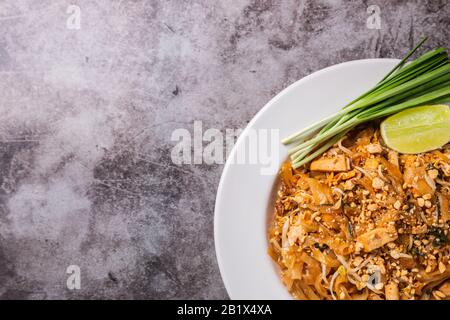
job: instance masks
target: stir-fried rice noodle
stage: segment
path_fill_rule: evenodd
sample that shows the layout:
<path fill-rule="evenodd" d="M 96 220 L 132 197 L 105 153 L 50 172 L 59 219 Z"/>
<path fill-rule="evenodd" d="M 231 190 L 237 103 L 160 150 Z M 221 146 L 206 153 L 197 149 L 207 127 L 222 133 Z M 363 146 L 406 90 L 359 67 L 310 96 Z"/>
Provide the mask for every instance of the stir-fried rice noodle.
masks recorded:
<path fill-rule="evenodd" d="M 280 182 L 274 213 L 274 219 L 269 231 L 269 253 L 279 266 L 281 278 L 295 299 L 307 299 L 344 300 L 351 299 L 387 299 L 392 300 L 423 299 L 450 299 L 450 212 L 449 208 L 450 188 L 450 151 L 446 147 L 417 155 L 400 154 L 384 146 L 379 133 L 375 127 L 367 126 L 354 130 L 311 163 L 298 169 L 293 169 L 289 161 L 284 163 L 280 171 Z"/>

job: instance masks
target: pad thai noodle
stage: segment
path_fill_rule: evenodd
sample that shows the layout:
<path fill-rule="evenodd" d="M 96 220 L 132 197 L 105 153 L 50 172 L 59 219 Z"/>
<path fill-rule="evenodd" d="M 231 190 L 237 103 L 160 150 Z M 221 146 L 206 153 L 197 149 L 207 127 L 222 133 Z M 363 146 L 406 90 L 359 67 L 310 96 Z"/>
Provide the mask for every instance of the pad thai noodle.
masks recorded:
<path fill-rule="evenodd" d="M 324 153 L 309 164 L 294 169 L 289 161 L 285 162 L 280 171 L 280 183 L 269 233 L 269 254 L 279 266 L 282 280 L 295 299 L 355 300 L 376 299 L 398 300 L 415 299 L 450 299 L 450 242 L 448 233 L 450 221 L 449 203 L 450 191 L 450 150 L 445 146 L 437 150 L 418 154 L 400 154 L 384 146 L 376 123 L 354 129 Z"/>

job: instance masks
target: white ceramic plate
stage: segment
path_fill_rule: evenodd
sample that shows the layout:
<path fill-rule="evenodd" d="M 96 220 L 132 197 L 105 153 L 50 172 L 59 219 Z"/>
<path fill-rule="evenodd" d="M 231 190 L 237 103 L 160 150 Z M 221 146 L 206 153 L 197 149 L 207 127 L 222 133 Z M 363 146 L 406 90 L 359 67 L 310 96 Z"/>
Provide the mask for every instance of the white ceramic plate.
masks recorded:
<path fill-rule="evenodd" d="M 273 199 L 276 174 L 262 175 L 261 168 L 267 166 L 255 164 L 241 164 L 236 161 L 232 163 L 228 159 L 223 171 L 216 198 L 214 228 L 216 253 L 223 281 L 231 299 L 292 299 L 279 278 L 277 267 L 267 253 L 267 237 L 268 223 L 273 212 Z M 233 158 L 238 150 L 242 150 L 248 142 L 248 137 L 253 130 L 264 130 L 279 129 L 280 139 L 293 133 L 334 112 L 376 84 L 399 61 L 395 59 L 368 59 L 348 62 L 329 67 L 314 73 L 294 83 L 277 95 L 258 112 L 242 133 L 230 155 L 229 159 Z M 279 143 L 279 148 L 272 158 L 278 169 L 287 156 L 287 149 Z"/>

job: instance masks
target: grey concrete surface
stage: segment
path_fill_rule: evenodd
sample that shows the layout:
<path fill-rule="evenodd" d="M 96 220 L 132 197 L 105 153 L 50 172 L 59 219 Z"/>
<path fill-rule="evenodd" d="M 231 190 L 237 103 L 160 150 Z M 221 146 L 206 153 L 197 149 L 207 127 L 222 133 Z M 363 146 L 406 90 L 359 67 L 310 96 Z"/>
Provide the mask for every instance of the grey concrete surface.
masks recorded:
<path fill-rule="evenodd" d="M 449 46 L 450 24 L 450 1 L 397 1 L 379 0 L 357 1 L 324 0 L 316 1 L 199 0 L 151 1 L 90 1 L 84 0 L 52 1 L 0 0 L 0 299 L 107 299 L 214 299 L 227 298 L 215 257 L 213 234 L 213 201 L 223 165 L 175 165 L 169 155 L 175 143 L 169 140 L 174 129 L 185 128 L 192 132 L 194 120 L 202 120 L 204 128 L 242 128 L 269 99 L 288 85 L 314 71 L 347 60 L 378 57 L 400 57 L 426 34 L 431 37 L 424 47 Z M 381 30 L 366 28 L 367 7 L 373 3 L 381 8 Z M 77 264 L 81 271 L 81 289 L 68 290 L 66 268 Z M 72 4 L 80 6 L 80 29 L 69 29 L 67 8 Z"/>

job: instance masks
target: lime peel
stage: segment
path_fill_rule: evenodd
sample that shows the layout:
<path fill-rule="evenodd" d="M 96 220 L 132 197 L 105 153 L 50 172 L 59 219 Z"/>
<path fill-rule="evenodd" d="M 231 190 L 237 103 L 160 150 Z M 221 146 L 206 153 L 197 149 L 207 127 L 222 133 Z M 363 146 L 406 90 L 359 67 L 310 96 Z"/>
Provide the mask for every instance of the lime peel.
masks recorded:
<path fill-rule="evenodd" d="M 429 151 L 437 149 L 441 147 L 450 141 L 450 108 L 446 105 L 428 105 L 411 108 L 400 112 L 389 117 L 382 122 L 380 127 L 381 135 L 385 143 L 388 147 L 401 153 L 410 154 L 415 154 Z"/>

